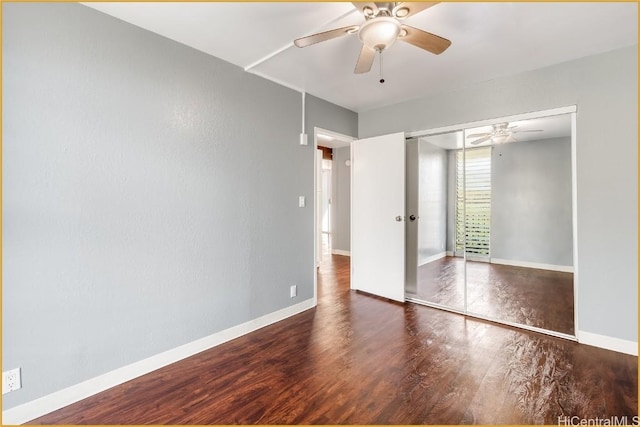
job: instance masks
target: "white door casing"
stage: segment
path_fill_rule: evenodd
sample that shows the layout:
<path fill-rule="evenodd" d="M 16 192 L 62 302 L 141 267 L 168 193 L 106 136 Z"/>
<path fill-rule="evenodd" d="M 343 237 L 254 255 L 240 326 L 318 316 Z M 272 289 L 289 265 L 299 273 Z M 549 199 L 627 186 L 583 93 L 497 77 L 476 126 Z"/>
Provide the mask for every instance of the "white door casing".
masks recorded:
<path fill-rule="evenodd" d="M 322 202 L 322 162 L 323 154 L 322 150 L 316 148 L 315 174 L 316 186 L 315 216 L 316 220 L 315 226 L 316 240 L 316 257 L 315 264 L 318 268 L 322 260 Z"/>

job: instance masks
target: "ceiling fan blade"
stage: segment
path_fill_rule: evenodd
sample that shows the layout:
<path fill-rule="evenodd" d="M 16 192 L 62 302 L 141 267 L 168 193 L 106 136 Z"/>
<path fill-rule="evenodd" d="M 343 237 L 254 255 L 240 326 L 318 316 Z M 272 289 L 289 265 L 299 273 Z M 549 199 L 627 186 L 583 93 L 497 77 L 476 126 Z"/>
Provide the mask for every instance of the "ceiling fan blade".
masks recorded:
<path fill-rule="evenodd" d="M 487 136 L 491 136 L 494 134 L 492 133 L 477 133 L 475 134 L 471 134 L 466 137 L 469 138 L 475 138 Z"/>
<path fill-rule="evenodd" d="M 490 135 L 483 137 L 469 143 L 472 145 L 477 145 L 483 142 L 490 140 L 493 137 Z"/>
<path fill-rule="evenodd" d="M 512 133 L 529 132 L 539 132 L 544 130 L 538 129 L 534 129 L 532 130 L 514 130 L 510 132 Z"/>
<path fill-rule="evenodd" d="M 332 39 L 356 32 L 359 26 L 348 26 L 323 32 L 300 38 L 296 39 L 294 42 L 295 45 L 300 48 L 309 46 L 314 44 Z"/>
<path fill-rule="evenodd" d="M 402 29 L 406 30 L 406 35 L 398 38 L 398 39 L 430 52 L 437 55 L 443 52 L 451 45 L 451 41 L 441 37 L 416 28 L 406 25 L 402 25 Z"/>
<path fill-rule="evenodd" d="M 377 5 L 373 2 L 352 2 L 352 3 L 367 19 L 374 16 L 378 13 L 378 9 Z"/>
<path fill-rule="evenodd" d="M 370 71 L 375 58 L 376 51 L 363 44 L 360 54 L 358 58 L 354 72 L 356 74 L 361 74 L 366 73 Z"/>
<path fill-rule="evenodd" d="M 400 20 L 408 18 L 439 3 L 440 2 L 400 2 L 393 8 L 392 12 L 393 16 Z"/>

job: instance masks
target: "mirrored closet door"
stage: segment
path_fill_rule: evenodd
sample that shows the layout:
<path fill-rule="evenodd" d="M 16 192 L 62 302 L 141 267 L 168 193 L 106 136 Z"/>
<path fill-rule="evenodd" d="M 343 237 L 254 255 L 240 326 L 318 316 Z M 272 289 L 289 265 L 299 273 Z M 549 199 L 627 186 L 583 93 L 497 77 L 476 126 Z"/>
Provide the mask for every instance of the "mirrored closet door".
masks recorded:
<path fill-rule="evenodd" d="M 409 264 L 407 272 L 407 293 L 410 298 L 428 302 L 433 305 L 461 312 L 465 312 L 464 251 L 456 243 L 455 217 L 463 207 L 456 200 L 456 156 L 464 149 L 463 131 L 456 131 L 407 141 L 407 212 L 409 216 L 407 226 L 407 260 Z"/>
<path fill-rule="evenodd" d="M 417 212 L 415 221 L 407 224 L 407 298 L 412 301 L 507 324 L 569 337 L 575 336 L 574 315 L 572 169 L 572 113 L 516 121 L 504 122 L 411 140 L 407 144 L 407 166 L 416 168 L 407 178 L 407 213 Z"/>

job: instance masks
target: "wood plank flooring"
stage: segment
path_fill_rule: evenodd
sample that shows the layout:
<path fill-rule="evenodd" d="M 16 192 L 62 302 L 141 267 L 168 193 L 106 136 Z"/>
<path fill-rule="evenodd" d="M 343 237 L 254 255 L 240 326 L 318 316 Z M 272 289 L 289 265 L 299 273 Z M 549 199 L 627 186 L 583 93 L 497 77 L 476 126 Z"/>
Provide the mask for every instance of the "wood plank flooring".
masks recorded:
<path fill-rule="evenodd" d="M 574 415 L 583 418 L 627 416 L 630 423 L 638 408 L 637 358 L 575 343 L 500 326 L 413 304 L 400 304 L 349 290 L 349 257 L 333 256 L 319 271 L 318 307 L 111 389 L 33 421 L 37 424 L 465 424 L 558 424 L 558 417 Z"/>
<path fill-rule="evenodd" d="M 508 321 L 573 335 L 575 331 L 574 324 L 573 273 L 562 272 L 494 264 L 483 262 L 467 262 L 467 299 L 469 312 L 499 320 Z M 444 257 L 419 267 L 416 298 L 454 308 L 462 311 L 464 307 L 464 259 L 457 257 Z"/>

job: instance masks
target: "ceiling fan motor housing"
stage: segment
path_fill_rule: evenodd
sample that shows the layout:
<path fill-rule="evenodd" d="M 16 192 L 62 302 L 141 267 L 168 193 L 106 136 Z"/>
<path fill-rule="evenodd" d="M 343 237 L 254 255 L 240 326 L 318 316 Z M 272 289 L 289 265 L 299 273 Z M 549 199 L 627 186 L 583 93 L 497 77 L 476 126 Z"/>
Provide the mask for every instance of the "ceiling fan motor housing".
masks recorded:
<path fill-rule="evenodd" d="M 419 2 L 354 2 L 355 7 L 364 15 L 365 21 L 361 26 L 354 25 L 321 32 L 294 40 L 294 45 L 301 48 L 340 37 L 357 33 L 359 39 L 363 44 L 354 70 L 355 74 L 362 74 L 370 71 L 377 52 L 380 55 L 380 83 L 385 83 L 382 74 L 382 52 L 394 44 L 397 39 L 437 55 L 442 53 L 451 45 L 451 41 L 431 33 L 400 23 L 405 19 L 410 17 L 438 3 L 422 1 Z"/>

